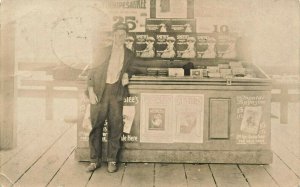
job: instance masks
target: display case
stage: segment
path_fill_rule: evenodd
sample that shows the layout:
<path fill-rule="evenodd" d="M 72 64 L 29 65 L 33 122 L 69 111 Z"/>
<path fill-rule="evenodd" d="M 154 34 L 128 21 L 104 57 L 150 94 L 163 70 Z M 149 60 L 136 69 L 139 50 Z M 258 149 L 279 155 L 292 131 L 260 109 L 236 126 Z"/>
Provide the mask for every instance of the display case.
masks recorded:
<path fill-rule="evenodd" d="M 120 161 L 127 162 L 164 162 L 197 163 L 234 163 L 267 164 L 272 162 L 272 152 L 270 148 L 270 100 L 271 80 L 260 68 L 251 63 L 247 62 L 223 60 L 203 61 L 196 60 L 192 61 L 143 60 L 139 59 L 136 63 L 152 68 L 149 75 L 135 75 L 131 78 L 129 86 L 131 96 L 124 100 L 124 134 L 121 139 L 123 144 L 120 154 Z M 88 137 L 88 130 L 84 131 L 80 122 L 78 128 L 78 146 L 76 150 L 76 156 L 78 160 L 89 160 Z M 183 76 L 154 74 L 152 71 L 169 70 L 182 67 L 188 63 L 192 63 L 194 67 L 191 74 Z M 104 141 L 106 141 L 107 128 L 104 126 Z M 221 69 L 227 69 L 221 73 Z M 152 67 L 161 67 L 156 69 Z"/>

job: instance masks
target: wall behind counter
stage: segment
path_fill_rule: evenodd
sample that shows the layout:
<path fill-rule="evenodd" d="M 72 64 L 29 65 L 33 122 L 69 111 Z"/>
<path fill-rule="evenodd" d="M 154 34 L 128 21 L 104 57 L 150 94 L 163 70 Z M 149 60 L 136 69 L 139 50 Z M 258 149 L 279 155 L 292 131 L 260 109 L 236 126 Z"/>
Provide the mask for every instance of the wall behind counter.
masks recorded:
<path fill-rule="evenodd" d="M 246 38 L 249 47 L 247 51 L 253 62 L 268 67 L 278 67 L 282 66 L 299 67 L 299 1 L 295 0 L 230 0 L 226 1 L 216 0 L 194 0 L 194 6 L 195 10 L 194 15 L 197 20 L 197 32 L 210 32 L 215 29 L 214 25 L 228 25 L 230 31 L 237 31 L 242 37 Z M 100 25 L 103 25 L 108 22 L 102 15 L 92 11 L 91 7 L 96 1 L 92 1 L 78 0 L 74 1 L 68 0 L 61 1 L 55 0 L 29 0 L 25 1 L 15 0 L 16 16 L 16 60 L 18 62 L 61 62 L 62 60 L 71 61 L 69 63 L 87 61 L 91 60 L 91 40 L 86 40 L 84 26 L 91 30 Z M 81 26 L 75 24 L 80 22 L 80 16 L 89 13 L 95 16 L 95 19 L 87 20 Z M 78 34 L 75 42 L 69 45 L 68 34 L 71 38 L 75 31 L 83 35 Z M 79 15 L 73 14 L 72 20 L 67 12 L 73 9 Z M 58 24 L 63 19 L 69 20 L 64 24 Z M 72 52 L 64 52 L 64 54 L 56 54 L 64 50 Z M 59 50 L 54 51 L 55 45 Z M 176 12 L 170 14 L 176 16 Z"/>

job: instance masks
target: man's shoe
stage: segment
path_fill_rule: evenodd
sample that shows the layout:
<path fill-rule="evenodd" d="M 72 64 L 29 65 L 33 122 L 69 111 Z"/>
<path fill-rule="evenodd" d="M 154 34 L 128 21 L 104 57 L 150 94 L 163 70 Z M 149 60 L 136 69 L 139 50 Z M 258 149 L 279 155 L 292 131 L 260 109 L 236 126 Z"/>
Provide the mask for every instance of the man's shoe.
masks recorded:
<path fill-rule="evenodd" d="M 87 168 L 87 172 L 92 172 L 101 167 L 101 163 L 99 162 L 97 163 L 91 162 L 89 166 Z"/>
<path fill-rule="evenodd" d="M 117 163 L 115 162 L 108 162 L 108 166 L 107 171 L 110 173 L 116 172 L 118 168 L 117 167 Z"/>

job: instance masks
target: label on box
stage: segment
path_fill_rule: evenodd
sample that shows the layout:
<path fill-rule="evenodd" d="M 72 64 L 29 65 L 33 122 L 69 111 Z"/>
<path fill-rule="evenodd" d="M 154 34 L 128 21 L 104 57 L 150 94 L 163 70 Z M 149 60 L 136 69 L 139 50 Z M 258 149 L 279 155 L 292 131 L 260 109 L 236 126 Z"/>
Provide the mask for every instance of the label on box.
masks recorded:
<path fill-rule="evenodd" d="M 179 76 L 184 76 L 184 69 L 180 68 L 168 68 L 168 75 L 171 76 L 176 76 L 174 77 Z"/>
<path fill-rule="evenodd" d="M 218 73 L 219 71 L 219 70 L 218 66 L 207 66 L 207 71 L 210 73 Z"/>
<path fill-rule="evenodd" d="M 221 77 L 225 78 L 229 75 L 232 75 L 232 70 L 230 69 L 220 69 L 220 71 Z"/>
<path fill-rule="evenodd" d="M 241 68 L 237 67 L 238 68 L 232 68 L 232 74 L 235 75 L 245 75 L 245 68 Z"/>
<path fill-rule="evenodd" d="M 241 62 L 237 61 L 239 62 L 234 61 L 233 62 L 229 62 L 229 66 L 232 67 L 243 67 Z"/>
<path fill-rule="evenodd" d="M 218 64 L 219 69 L 229 69 L 229 67 L 230 69 L 229 64 Z"/>
<path fill-rule="evenodd" d="M 190 76 L 195 77 L 197 77 L 202 78 L 203 76 L 203 69 L 191 69 L 190 72 Z"/>
<path fill-rule="evenodd" d="M 208 75 L 208 77 L 215 78 L 220 78 L 221 76 L 221 74 L 219 73 L 213 73 L 209 72 Z"/>

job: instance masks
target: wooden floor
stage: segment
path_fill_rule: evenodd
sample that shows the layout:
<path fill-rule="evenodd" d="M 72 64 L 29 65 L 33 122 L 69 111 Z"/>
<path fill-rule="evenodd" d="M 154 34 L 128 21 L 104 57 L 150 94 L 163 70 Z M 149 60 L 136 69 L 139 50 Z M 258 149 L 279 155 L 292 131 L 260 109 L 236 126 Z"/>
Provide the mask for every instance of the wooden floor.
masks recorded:
<path fill-rule="evenodd" d="M 268 165 L 248 165 L 226 164 L 179 164 L 149 163 L 122 163 L 118 172 L 112 174 L 106 173 L 106 167 L 101 168 L 92 173 L 84 172 L 88 163 L 84 162 L 78 162 L 74 160 L 74 150 L 76 146 L 76 125 L 63 122 L 63 116 L 75 114 L 76 102 L 73 100 L 58 100 L 54 107 L 55 113 L 53 121 L 45 121 L 43 110 L 43 100 L 20 98 L 18 104 L 18 145 L 16 149 L 5 151 L 0 151 L 0 181 L 4 187 L 11 183 L 15 186 L 49 186 L 64 187 L 101 186 L 106 187 L 113 186 L 146 187 L 175 186 L 232 187 L 242 187 L 246 186 L 259 187 L 279 186 L 284 187 L 300 187 L 300 122 L 299 118 L 300 110 L 300 103 L 294 103 L 289 105 L 289 124 L 280 124 L 277 116 L 279 116 L 279 104 L 272 104 L 272 149 L 274 153 L 274 160 L 272 164 Z M 58 110 L 64 108 L 64 110 Z"/>

